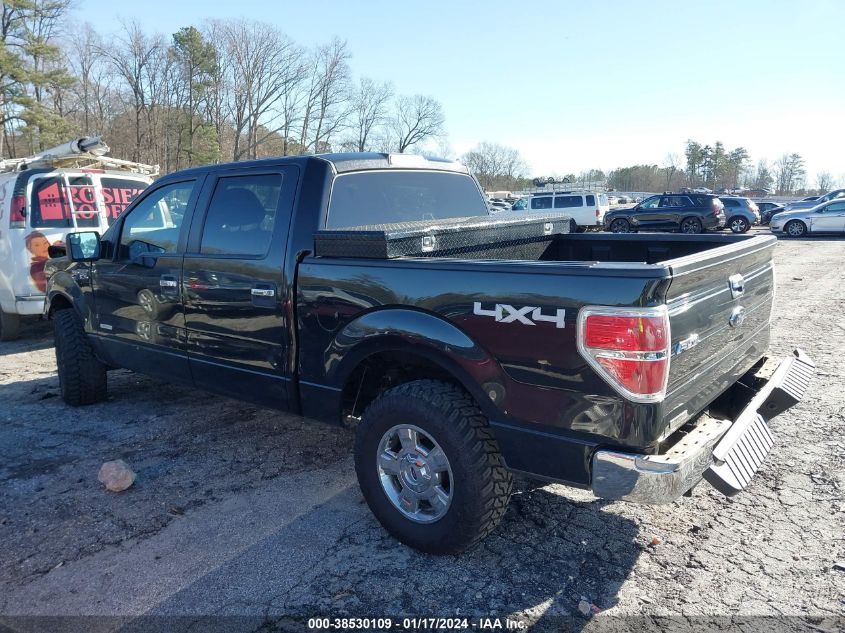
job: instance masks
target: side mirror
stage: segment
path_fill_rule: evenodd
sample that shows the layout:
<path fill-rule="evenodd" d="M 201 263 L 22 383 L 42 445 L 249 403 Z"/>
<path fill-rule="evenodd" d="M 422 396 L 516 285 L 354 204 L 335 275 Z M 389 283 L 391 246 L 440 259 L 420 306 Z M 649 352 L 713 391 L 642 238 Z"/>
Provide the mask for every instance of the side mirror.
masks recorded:
<path fill-rule="evenodd" d="M 72 233 L 67 235 L 67 253 L 68 259 L 72 262 L 88 262 L 97 260 L 100 257 L 101 245 L 99 233 L 91 230 L 86 232 Z"/>

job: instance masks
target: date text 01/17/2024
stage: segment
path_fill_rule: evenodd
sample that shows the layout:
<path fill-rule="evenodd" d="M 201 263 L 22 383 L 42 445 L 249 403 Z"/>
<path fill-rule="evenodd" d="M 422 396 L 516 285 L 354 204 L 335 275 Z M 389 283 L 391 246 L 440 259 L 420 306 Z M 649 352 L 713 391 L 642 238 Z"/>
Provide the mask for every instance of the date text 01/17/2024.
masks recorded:
<path fill-rule="evenodd" d="M 415 630 L 505 630 L 518 631 L 525 630 L 527 625 L 524 621 L 514 619 L 497 617 L 481 617 L 477 618 L 459 617 L 405 617 L 400 620 L 388 617 L 345 617 L 341 618 L 321 617 L 309 618 L 307 624 L 309 630 Z"/>

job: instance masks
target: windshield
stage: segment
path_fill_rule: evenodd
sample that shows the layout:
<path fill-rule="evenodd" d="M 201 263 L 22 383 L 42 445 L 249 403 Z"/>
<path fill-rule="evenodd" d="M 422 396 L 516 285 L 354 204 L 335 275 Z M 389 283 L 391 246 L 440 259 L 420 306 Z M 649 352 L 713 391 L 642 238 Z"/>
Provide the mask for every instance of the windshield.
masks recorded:
<path fill-rule="evenodd" d="M 469 175 L 430 171 L 385 171 L 346 173 L 336 177 L 333 186 L 326 227 L 335 228 L 476 216 L 487 216 L 489 212 L 484 198 L 474 180 Z"/>

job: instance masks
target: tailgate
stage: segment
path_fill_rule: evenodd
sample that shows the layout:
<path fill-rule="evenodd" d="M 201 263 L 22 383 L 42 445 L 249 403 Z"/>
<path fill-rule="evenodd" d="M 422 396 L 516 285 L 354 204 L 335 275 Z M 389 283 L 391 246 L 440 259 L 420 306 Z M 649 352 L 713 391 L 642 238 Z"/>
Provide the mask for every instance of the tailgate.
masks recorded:
<path fill-rule="evenodd" d="M 690 256 L 664 262 L 671 268 L 672 280 L 667 292 L 666 299 L 670 314 L 672 344 L 669 382 L 664 407 L 667 435 L 705 408 L 711 401 L 723 392 L 764 355 L 769 343 L 769 326 L 774 290 L 773 250 L 777 242 L 773 236 L 758 236 Z"/>

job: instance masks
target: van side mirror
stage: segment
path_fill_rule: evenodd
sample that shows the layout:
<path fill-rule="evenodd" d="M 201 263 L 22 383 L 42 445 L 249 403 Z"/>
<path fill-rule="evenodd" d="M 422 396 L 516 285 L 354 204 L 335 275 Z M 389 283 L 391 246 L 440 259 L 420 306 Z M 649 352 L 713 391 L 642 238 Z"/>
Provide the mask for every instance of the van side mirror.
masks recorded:
<path fill-rule="evenodd" d="M 67 253 L 68 259 L 72 262 L 88 262 L 97 260 L 100 257 L 101 245 L 99 233 L 92 231 L 72 233 L 67 235 Z"/>

